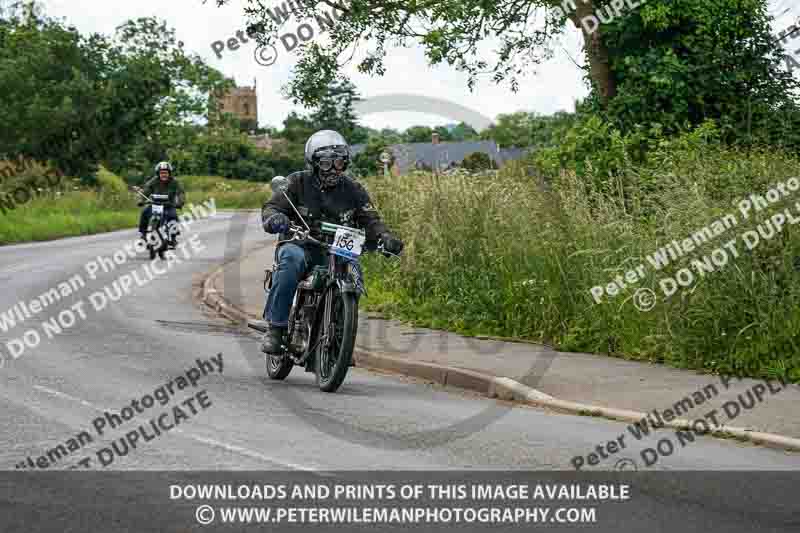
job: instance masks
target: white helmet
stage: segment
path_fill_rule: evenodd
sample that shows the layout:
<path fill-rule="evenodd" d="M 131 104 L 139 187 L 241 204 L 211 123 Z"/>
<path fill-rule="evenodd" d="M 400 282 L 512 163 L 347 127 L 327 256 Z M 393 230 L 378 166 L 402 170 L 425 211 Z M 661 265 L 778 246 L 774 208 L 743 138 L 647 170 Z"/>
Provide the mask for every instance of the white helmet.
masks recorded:
<path fill-rule="evenodd" d="M 344 137 L 336 131 L 330 130 L 322 130 L 311 135 L 305 146 L 305 159 L 307 163 L 318 175 L 323 188 L 333 187 L 338 183 L 340 175 L 349 166 L 350 156 L 350 149 Z"/>
<path fill-rule="evenodd" d="M 160 171 L 163 170 L 167 170 L 171 178 L 173 175 L 173 169 L 172 165 L 168 162 L 164 161 L 158 163 L 155 167 L 155 175 L 159 175 Z"/>

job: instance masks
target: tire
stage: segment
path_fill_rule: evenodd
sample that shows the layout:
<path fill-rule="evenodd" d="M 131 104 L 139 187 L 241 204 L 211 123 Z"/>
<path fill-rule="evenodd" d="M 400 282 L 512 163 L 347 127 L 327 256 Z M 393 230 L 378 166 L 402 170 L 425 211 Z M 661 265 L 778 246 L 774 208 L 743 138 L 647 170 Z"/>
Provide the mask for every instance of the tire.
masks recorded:
<path fill-rule="evenodd" d="M 282 357 L 269 354 L 265 354 L 267 373 L 270 378 L 274 380 L 284 380 L 290 373 L 294 365 L 292 361 L 286 356 Z"/>
<path fill-rule="evenodd" d="M 149 255 L 151 261 L 155 259 L 156 255 L 156 251 L 154 245 L 153 247 L 152 245 L 148 247 Z"/>
<path fill-rule="evenodd" d="M 333 313 L 333 322 L 335 334 L 335 339 L 330 354 L 325 354 L 325 347 L 320 343 L 316 349 L 315 358 L 315 370 L 317 385 L 322 392 L 335 392 L 342 384 L 348 371 L 352 357 L 357 330 L 357 299 L 355 293 L 342 293 L 335 287 L 331 289 L 334 298 Z M 321 319 L 324 320 L 324 312 Z M 330 359 L 333 354 L 333 361 Z"/>
<path fill-rule="evenodd" d="M 166 236 L 166 231 L 162 225 L 156 229 L 160 239 L 160 246 L 158 250 L 158 255 L 161 260 L 165 260 L 165 252 L 169 249 L 169 245 Z"/>

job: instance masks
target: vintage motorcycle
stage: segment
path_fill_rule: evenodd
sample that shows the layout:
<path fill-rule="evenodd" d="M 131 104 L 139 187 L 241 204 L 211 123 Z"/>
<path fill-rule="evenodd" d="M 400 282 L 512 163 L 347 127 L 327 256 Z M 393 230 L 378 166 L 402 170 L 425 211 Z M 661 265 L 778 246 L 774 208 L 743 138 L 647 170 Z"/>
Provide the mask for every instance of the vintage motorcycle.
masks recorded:
<path fill-rule="evenodd" d="M 290 226 L 289 233 L 292 237 L 277 244 L 303 240 L 312 243 L 327 252 L 327 265 L 314 267 L 298 285 L 290 312 L 286 338 L 282 353 L 266 355 L 267 373 L 271 379 L 284 380 L 295 365 L 304 367 L 306 371 L 315 373 L 318 387 L 325 392 L 334 392 L 341 386 L 351 365 L 358 324 L 358 305 L 360 296 L 366 292 L 358 260 L 367 237 L 362 230 L 325 222 L 320 225 L 321 240 L 311 237 L 312 232 L 285 192 L 288 181 L 280 175 L 271 180 L 272 190 L 283 194 L 306 227 Z M 272 269 L 265 272 L 264 289 L 268 293 L 272 286 L 272 277 L 277 268 L 277 245 Z M 261 321 L 249 321 L 248 325 L 257 331 L 266 332 L 266 324 Z M 379 242 L 377 250 L 387 256 L 397 256 L 383 249 L 383 243 Z"/>
<path fill-rule="evenodd" d="M 145 238 L 146 245 L 151 260 L 155 259 L 156 255 L 163 260 L 165 259 L 165 252 L 169 249 L 174 249 L 177 242 L 177 228 L 175 224 L 168 225 L 166 222 L 165 212 L 165 208 L 169 206 L 169 195 L 159 194 L 154 194 L 150 196 L 145 195 L 141 189 L 133 186 L 132 190 L 138 193 L 145 201 L 138 204 L 140 206 L 151 204 L 151 213 L 147 227 L 147 238 Z M 152 239 L 148 237 L 155 234 L 159 239 Z"/>

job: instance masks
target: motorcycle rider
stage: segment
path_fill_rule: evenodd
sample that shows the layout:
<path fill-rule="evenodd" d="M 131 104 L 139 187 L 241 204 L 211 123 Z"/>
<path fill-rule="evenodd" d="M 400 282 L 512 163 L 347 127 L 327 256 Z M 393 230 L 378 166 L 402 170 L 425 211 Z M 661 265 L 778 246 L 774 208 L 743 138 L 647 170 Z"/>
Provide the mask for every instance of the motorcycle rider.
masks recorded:
<path fill-rule="evenodd" d="M 183 187 L 175 177 L 172 165 L 168 162 L 162 161 L 155 166 L 155 175 L 144 184 L 142 192 L 147 196 L 154 194 L 161 194 L 169 196 L 168 204 L 165 205 L 164 214 L 166 226 L 169 230 L 171 244 L 174 248 L 177 235 L 177 224 L 178 217 L 176 209 L 182 208 L 184 204 L 185 194 Z M 149 203 L 141 214 L 139 224 L 139 231 L 143 240 L 146 236 L 148 222 L 153 211 Z M 142 206 L 142 201 L 137 205 Z"/>
<path fill-rule="evenodd" d="M 332 130 L 322 130 L 311 135 L 305 146 L 305 159 L 309 169 L 289 174 L 286 194 L 313 231 L 324 221 L 364 229 L 366 236 L 365 249 L 374 251 L 380 239 L 388 253 L 400 254 L 404 243 L 389 232 L 372 204 L 365 188 L 345 172 L 350 161 L 350 148 L 343 136 Z M 279 353 L 287 328 L 290 309 L 298 283 L 312 266 L 325 263 L 326 257 L 317 246 L 303 240 L 280 245 L 277 258 L 279 268 L 273 273 L 272 283 L 262 316 L 269 326 L 263 340 L 262 351 L 268 354 Z M 291 205 L 279 190 L 262 207 L 262 222 L 265 232 L 281 234 L 279 240 L 288 239 L 289 222 L 304 227 Z"/>

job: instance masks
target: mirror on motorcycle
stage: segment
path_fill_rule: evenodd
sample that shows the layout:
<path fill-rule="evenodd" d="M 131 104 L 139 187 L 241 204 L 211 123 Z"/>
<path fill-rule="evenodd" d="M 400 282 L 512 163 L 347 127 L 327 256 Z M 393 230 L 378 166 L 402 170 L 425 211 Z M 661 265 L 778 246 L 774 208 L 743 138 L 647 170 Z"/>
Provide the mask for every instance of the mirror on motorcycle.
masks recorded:
<path fill-rule="evenodd" d="M 288 186 L 288 179 L 283 176 L 275 176 L 271 181 L 271 189 L 275 192 L 281 192 L 286 190 Z"/>

